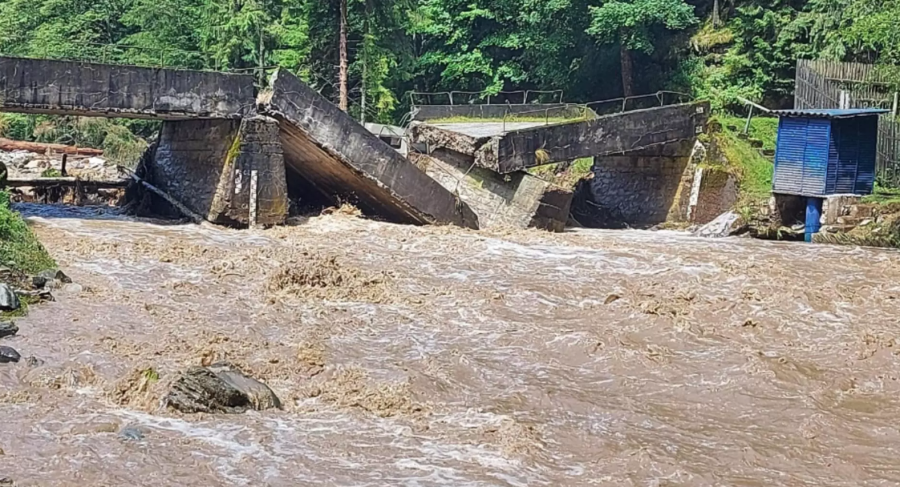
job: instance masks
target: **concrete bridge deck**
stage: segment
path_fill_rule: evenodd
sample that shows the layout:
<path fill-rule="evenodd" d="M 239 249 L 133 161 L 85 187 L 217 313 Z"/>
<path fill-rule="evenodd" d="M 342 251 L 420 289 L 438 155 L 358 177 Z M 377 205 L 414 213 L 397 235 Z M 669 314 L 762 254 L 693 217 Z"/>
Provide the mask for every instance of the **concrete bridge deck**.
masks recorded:
<path fill-rule="evenodd" d="M 238 119 L 254 114 L 255 96 L 254 77 L 247 75 L 215 72 L 167 69 L 24 58 L 0 57 L 0 111 L 39 114 L 178 120 L 203 118 L 218 119 Z"/>
<path fill-rule="evenodd" d="M 628 153 L 652 147 L 691 139 L 704 130 L 709 114 L 709 103 L 697 102 L 627 112 L 599 117 L 591 120 L 550 124 L 524 122 L 503 124 L 498 122 L 468 123 L 416 123 L 412 129 L 412 143 L 427 145 L 429 152 L 441 147 L 473 157 L 476 165 L 502 174 L 506 174 L 537 166 L 589 157 Z"/>

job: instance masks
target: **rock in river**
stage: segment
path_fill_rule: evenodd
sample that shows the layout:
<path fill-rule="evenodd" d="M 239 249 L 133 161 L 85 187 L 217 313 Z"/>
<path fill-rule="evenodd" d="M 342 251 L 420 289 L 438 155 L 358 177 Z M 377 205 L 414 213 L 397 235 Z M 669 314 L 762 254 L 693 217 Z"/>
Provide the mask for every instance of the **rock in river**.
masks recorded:
<path fill-rule="evenodd" d="M 0 283 L 0 310 L 11 311 L 19 309 L 20 305 L 20 301 L 14 291 L 5 283 Z"/>
<path fill-rule="evenodd" d="M 33 288 L 38 289 L 45 287 L 48 281 L 46 277 L 38 275 L 34 276 L 32 276 L 32 284 Z"/>
<path fill-rule="evenodd" d="M 144 439 L 144 435 L 142 431 L 137 428 L 132 426 L 128 426 L 119 431 L 118 435 L 121 439 L 139 441 Z"/>
<path fill-rule="evenodd" d="M 0 346 L 0 363 L 18 362 L 21 357 L 18 352 L 14 349 L 10 347 L 6 346 Z"/>
<path fill-rule="evenodd" d="M 19 329 L 13 322 L 0 322 L 0 338 L 16 335 Z"/>
<path fill-rule="evenodd" d="M 186 413 L 240 413 L 250 409 L 261 410 L 272 408 L 281 408 L 281 402 L 268 386 L 248 376 L 229 364 L 225 363 L 219 363 L 206 367 L 193 367 L 185 371 L 174 384 L 165 398 L 166 404 L 176 410 Z"/>
<path fill-rule="evenodd" d="M 73 282 L 63 271 L 56 269 L 51 269 L 39 272 L 37 276 L 45 279 L 45 282 L 55 280 L 65 284 L 69 284 Z"/>

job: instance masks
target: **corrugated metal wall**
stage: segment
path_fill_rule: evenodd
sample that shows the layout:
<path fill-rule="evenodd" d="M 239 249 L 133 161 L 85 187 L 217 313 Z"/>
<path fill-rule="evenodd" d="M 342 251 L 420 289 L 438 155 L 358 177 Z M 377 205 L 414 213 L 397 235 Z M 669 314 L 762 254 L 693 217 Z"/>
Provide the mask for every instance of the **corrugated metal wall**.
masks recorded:
<path fill-rule="evenodd" d="M 777 193 L 815 195 L 824 194 L 826 189 L 826 178 L 828 171 L 831 124 L 829 120 L 785 117 L 780 120 L 776 153 L 774 187 L 773 191 Z"/>

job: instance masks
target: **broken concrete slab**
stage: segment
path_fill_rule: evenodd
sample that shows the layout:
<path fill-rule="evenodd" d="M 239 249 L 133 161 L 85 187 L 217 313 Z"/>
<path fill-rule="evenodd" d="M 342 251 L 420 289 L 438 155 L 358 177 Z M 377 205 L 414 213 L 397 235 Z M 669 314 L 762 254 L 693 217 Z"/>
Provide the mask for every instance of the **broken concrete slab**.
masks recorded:
<path fill-rule="evenodd" d="M 163 124 L 157 146 L 148 168 L 148 179 L 156 186 L 208 221 L 232 226 L 269 225 L 284 223 L 288 209 L 284 163 L 277 122 L 270 118 L 256 116 L 239 121 L 225 120 L 168 121 Z"/>
<path fill-rule="evenodd" d="M 517 172 L 503 176 L 489 170 L 472 166 L 472 157 L 444 149 L 438 149 L 430 155 L 411 152 L 409 158 L 418 166 L 447 189 L 459 195 L 477 214 L 481 228 L 536 228 L 557 232 L 565 229 L 573 196 L 573 192 L 524 172 Z"/>
<path fill-rule="evenodd" d="M 155 118 L 173 120 L 200 118 L 216 118 L 233 119 L 252 115 L 255 104 L 254 76 L 215 72 L 150 68 L 65 61 L 0 57 L 0 111 L 41 114 L 141 118 Z"/>
<path fill-rule="evenodd" d="M 413 144 L 426 144 L 430 150 L 446 148 L 474 157 L 476 165 L 503 174 L 557 162 L 569 161 L 581 158 L 625 153 L 668 143 L 693 139 L 704 130 L 709 113 L 709 105 L 706 101 L 633 111 L 604 116 L 592 120 L 545 125 L 506 131 L 498 134 L 474 130 L 464 123 L 458 131 L 449 125 L 439 127 L 429 124 L 417 124 L 410 129 Z M 486 128 L 496 131 L 497 122 L 485 122 Z"/>
<path fill-rule="evenodd" d="M 356 203 L 364 212 L 401 223 L 427 224 L 432 223 L 452 224 L 472 228 L 478 228 L 478 221 L 474 212 L 464 203 L 361 125 L 287 71 L 279 70 L 273 76 L 268 90 L 259 96 L 259 111 L 279 120 L 285 161 L 289 170 L 294 171 L 320 191 L 333 198 Z"/>

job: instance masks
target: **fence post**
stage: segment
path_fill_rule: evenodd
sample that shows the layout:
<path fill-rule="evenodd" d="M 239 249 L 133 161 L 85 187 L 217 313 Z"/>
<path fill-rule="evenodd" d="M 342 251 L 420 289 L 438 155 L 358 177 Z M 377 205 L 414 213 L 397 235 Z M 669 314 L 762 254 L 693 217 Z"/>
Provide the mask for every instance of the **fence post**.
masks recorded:
<path fill-rule="evenodd" d="M 751 121 L 753 114 L 754 107 L 750 104 L 748 116 L 746 122 L 743 133 L 746 136 L 749 132 Z"/>
<path fill-rule="evenodd" d="M 894 91 L 893 98 L 892 114 L 895 118 L 897 116 L 898 112 L 898 92 Z"/>

